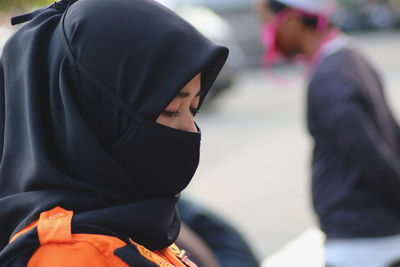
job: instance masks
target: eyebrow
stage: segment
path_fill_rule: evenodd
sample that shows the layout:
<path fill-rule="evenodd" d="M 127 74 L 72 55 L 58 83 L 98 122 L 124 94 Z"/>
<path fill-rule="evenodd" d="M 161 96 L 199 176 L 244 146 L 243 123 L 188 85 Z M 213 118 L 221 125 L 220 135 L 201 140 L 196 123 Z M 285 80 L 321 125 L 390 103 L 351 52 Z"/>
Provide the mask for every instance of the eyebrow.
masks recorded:
<path fill-rule="evenodd" d="M 177 97 L 181 98 L 185 98 L 189 97 L 190 93 L 186 92 L 179 92 L 177 95 Z M 201 93 L 201 88 L 196 95 L 196 96 L 200 96 L 202 92 Z"/>

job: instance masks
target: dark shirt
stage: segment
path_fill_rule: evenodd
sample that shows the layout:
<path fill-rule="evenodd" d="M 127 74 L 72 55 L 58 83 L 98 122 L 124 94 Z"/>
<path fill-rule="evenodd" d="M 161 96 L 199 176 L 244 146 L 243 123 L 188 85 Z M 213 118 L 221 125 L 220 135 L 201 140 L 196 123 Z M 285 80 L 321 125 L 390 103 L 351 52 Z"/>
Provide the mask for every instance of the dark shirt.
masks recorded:
<path fill-rule="evenodd" d="M 366 60 L 351 48 L 344 48 L 339 51 L 327 57 L 320 62 L 309 84 L 308 99 L 308 122 L 309 130 L 314 139 L 314 146 L 312 166 L 312 190 L 313 204 L 319 219 L 321 229 L 327 234 L 327 238 L 349 238 L 386 236 L 400 233 L 400 130 L 393 117 L 384 98 L 383 87 L 376 72 Z"/>

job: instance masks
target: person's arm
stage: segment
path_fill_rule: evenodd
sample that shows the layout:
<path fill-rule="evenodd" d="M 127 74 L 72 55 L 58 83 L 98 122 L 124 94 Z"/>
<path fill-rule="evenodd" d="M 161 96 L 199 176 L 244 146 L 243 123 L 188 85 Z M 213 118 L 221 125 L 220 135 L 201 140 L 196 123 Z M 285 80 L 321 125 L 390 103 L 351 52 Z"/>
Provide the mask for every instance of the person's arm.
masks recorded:
<path fill-rule="evenodd" d="M 365 101 L 357 89 L 355 84 L 349 81 L 341 80 L 341 77 L 330 77 L 330 79 L 322 79 L 315 83 L 310 85 L 309 105 L 310 111 L 317 120 L 329 142 L 332 142 L 335 152 L 349 163 L 355 165 L 361 170 L 369 188 L 383 199 L 400 206 L 400 159 L 384 140 L 368 113 Z"/>
<path fill-rule="evenodd" d="M 176 242 L 178 246 L 190 252 L 190 257 L 194 262 L 200 266 L 215 267 L 221 267 L 220 263 L 209 246 L 189 227 L 186 224 L 182 223 L 181 227 L 181 231 Z"/>
<path fill-rule="evenodd" d="M 252 250 L 244 238 L 232 225 L 215 213 L 187 199 L 180 199 L 178 203 L 178 207 L 182 220 L 208 247 L 216 257 L 221 266 L 238 267 L 259 267 L 260 265 Z M 199 266 L 203 266 L 200 263 Z"/>

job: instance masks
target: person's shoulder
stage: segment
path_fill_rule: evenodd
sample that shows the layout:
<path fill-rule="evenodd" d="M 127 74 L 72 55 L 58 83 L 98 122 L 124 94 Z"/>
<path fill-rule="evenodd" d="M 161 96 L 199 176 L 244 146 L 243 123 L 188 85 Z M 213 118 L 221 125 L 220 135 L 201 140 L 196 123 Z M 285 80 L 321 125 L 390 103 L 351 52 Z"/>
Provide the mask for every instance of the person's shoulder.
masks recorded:
<path fill-rule="evenodd" d="M 348 48 L 344 48 L 337 52 L 324 58 L 317 66 L 312 77 L 311 82 L 315 81 L 314 82 L 322 80 L 343 79 L 349 76 L 355 69 L 354 65 L 356 59 L 361 56 L 352 49 Z"/>
<path fill-rule="evenodd" d="M 32 256 L 28 265 L 29 267 L 48 266 L 55 266 L 62 267 L 73 266 L 80 267 L 80 266 L 107 267 L 113 266 L 122 267 L 129 266 L 118 257 L 114 255 L 116 240 L 101 240 L 105 238 L 98 238 L 95 240 L 84 239 L 69 243 L 48 243 L 39 247 Z M 119 244 L 119 246 L 124 244 Z"/>
<path fill-rule="evenodd" d="M 345 48 L 325 58 L 317 67 L 309 83 L 309 94 L 316 94 L 316 95 L 328 93 L 339 95 L 343 94 L 346 95 L 356 93 L 358 80 L 357 69 L 357 63 L 362 57 L 355 51 L 353 49 Z"/>
<path fill-rule="evenodd" d="M 82 267 L 86 266 L 101 267 L 109 267 L 114 266 L 123 267 L 128 266 L 119 258 L 112 254 L 112 252 L 108 252 L 105 247 L 101 248 L 101 244 L 97 244 L 97 246 L 91 242 L 81 241 L 71 243 L 50 243 L 39 247 L 35 252 L 29 261 L 28 267 L 49 266 L 65 267 L 69 266 Z"/>
<path fill-rule="evenodd" d="M 105 229 L 100 232 L 99 231 L 86 226 L 84 232 L 80 232 L 78 227 L 74 229 L 78 231 L 73 234 L 71 224 L 73 216 L 73 211 L 64 209 L 61 207 L 55 207 L 52 209 L 41 213 L 39 220 L 33 222 L 24 228 L 11 238 L 10 245 L 13 247 L 7 247 L 11 252 L 19 251 L 20 256 L 15 256 L 15 253 L 9 253 L 9 263 L 17 257 L 22 260 L 22 265 L 30 267 L 55 266 L 61 267 L 72 266 L 81 267 L 85 266 L 98 267 L 109 267 L 107 266 L 120 267 L 130 266 L 139 267 L 150 267 L 161 266 L 170 267 L 183 265 L 169 264 L 170 258 L 180 263 L 179 258 L 182 254 L 180 251 L 176 253 L 172 253 L 168 247 L 163 250 L 171 253 L 165 258 L 165 253 L 158 254 L 158 251 L 152 251 L 137 243 L 129 237 L 116 235 Z"/>
<path fill-rule="evenodd" d="M 130 266 L 139 267 L 154 267 L 158 266 L 173 267 L 182 267 L 186 266 L 197 267 L 175 244 L 161 250 L 151 251 L 143 246 L 136 243 L 132 240 L 128 244 L 117 238 L 112 236 L 92 234 L 73 234 L 71 242 L 50 242 L 40 246 L 34 253 L 29 260 L 27 266 L 32 267 L 52 266 L 63 267 L 71 266 L 78 267 L 126 267 Z"/>
<path fill-rule="evenodd" d="M 350 49 L 343 49 L 328 57 L 319 65 L 309 83 L 307 97 L 309 105 L 315 108 L 323 108 L 324 105 L 331 105 L 335 106 L 344 104 L 346 103 L 351 104 L 360 99 L 361 96 L 359 75 L 357 75 L 356 64 L 357 60 L 352 57 L 358 57 L 357 53 Z"/>

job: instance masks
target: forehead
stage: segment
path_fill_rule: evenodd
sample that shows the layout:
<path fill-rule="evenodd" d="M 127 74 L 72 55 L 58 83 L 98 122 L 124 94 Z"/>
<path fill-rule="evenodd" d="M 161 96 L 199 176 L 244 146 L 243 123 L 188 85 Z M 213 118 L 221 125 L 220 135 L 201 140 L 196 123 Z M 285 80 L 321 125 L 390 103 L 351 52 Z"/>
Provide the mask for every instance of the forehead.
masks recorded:
<path fill-rule="evenodd" d="M 201 74 L 199 73 L 190 81 L 182 88 L 180 92 L 186 92 L 197 91 L 201 89 Z"/>
<path fill-rule="evenodd" d="M 172 102 L 176 102 L 178 100 L 190 100 L 200 95 L 201 89 L 201 77 L 200 75 L 196 75 L 193 79 L 184 86 L 174 98 L 172 101 Z"/>

